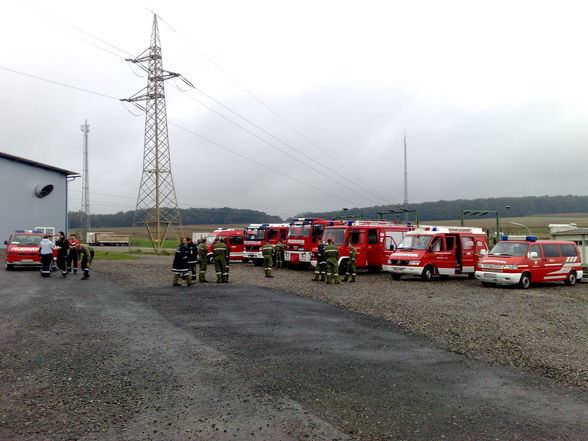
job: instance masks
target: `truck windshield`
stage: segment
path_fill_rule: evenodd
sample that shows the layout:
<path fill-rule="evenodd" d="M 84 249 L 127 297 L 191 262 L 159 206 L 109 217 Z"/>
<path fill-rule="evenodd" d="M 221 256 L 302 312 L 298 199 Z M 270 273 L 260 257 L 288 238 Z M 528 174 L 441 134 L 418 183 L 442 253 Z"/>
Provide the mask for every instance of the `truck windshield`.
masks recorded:
<path fill-rule="evenodd" d="M 265 234 L 266 230 L 264 229 L 248 229 L 246 232 L 246 239 L 249 240 L 262 240 L 265 238 Z"/>
<path fill-rule="evenodd" d="M 527 243 L 505 242 L 498 242 L 492 249 L 489 253 L 489 255 L 500 256 L 498 255 L 507 256 L 513 256 L 520 257 L 525 256 L 527 252 L 528 245 Z"/>
<path fill-rule="evenodd" d="M 11 237 L 10 245 L 33 246 L 39 245 L 42 239 L 41 235 L 18 234 Z"/>
<path fill-rule="evenodd" d="M 428 247 L 431 240 L 432 236 L 428 235 L 407 235 L 398 246 L 398 249 L 405 249 L 424 250 Z"/>
<path fill-rule="evenodd" d="M 206 239 L 206 241 L 208 245 L 212 245 L 217 236 L 213 235 L 215 236 L 208 236 Z"/>
<path fill-rule="evenodd" d="M 295 224 L 290 226 L 288 236 L 292 238 L 305 237 L 309 237 L 311 232 L 311 224 Z"/>
<path fill-rule="evenodd" d="M 328 239 L 332 239 L 334 244 L 341 247 L 344 243 L 345 239 L 346 228 L 326 228 L 323 233 L 322 240 L 326 242 Z"/>

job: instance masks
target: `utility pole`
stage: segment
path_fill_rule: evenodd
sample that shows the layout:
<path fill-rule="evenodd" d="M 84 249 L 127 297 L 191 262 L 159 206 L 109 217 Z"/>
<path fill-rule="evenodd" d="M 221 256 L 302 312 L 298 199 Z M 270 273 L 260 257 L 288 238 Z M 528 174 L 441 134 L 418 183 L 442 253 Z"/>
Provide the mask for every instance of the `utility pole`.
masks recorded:
<path fill-rule="evenodd" d="M 133 231 L 140 226 L 145 226 L 155 252 L 160 252 L 170 229 L 174 230 L 175 235 L 178 239 L 182 232 L 180 214 L 171 169 L 164 85 L 164 81 L 173 78 L 180 77 L 180 74 L 164 70 L 162 66 L 162 57 L 157 20 L 158 16 L 154 15 L 152 29 L 150 47 L 134 59 L 126 59 L 130 62 L 136 64 L 146 72 L 148 77 L 148 82 L 146 87 L 128 99 L 121 100 L 132 103 L 145 112 L 145 124 L 143 169 L 133 224 Z M 138 103 L 145 101 L 144 107 Z"/>
<path fill-rule="evenodd" d="M 406 130 L 404 133 L 404 200 L 405 220 L 405 224 L 408 223 L 408 190 L 407 167 L 407 149 L 406 134 Z"/>
<path fill-rule="evenodd" d="M 90 130 L 90 126 L 87 124 L 87 120 L 85 120 L 84 124 L 80 126 L 83 133 L 83 174 L 82 185 L 81 228 L 85 231 L 86 235 L 82 235 L 81 240 L 85 240 L 90 229 L 90 214 L 89 191 L 89 178 L 88 155 L 88 134 Z"/>

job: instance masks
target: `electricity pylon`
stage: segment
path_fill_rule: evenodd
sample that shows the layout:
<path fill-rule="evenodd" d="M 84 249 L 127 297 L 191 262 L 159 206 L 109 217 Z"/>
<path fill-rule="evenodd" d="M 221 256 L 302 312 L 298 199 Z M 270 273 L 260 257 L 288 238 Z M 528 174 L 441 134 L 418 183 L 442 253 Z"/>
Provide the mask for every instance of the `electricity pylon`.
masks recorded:
<path fill-rule="evenodd" d="M 142 175 L 133 222 L 133 229 L 145 226 L 152 243 L 155 252 L 159 252 L 171 228 L 174 232 L 177 239 L 182 233 L 182 229 L 180 216 L 171 168 L 164 86 L 164 81 L 173 78 L 180 77 L 180 74 L 167 71 L 163 69 L 159 34 L 156 15 L 154 15 L 150 47 L 134 59 L 127 59 L 130 63 L 135 63 L 147 73 L 148 79 L 147 87 L 138 92 L 130 98 L 121 100 L 132 103 L 145 112 L 145 127 L 143 169 Z M 145 105 L 138 104 L 144 100 Z"/>

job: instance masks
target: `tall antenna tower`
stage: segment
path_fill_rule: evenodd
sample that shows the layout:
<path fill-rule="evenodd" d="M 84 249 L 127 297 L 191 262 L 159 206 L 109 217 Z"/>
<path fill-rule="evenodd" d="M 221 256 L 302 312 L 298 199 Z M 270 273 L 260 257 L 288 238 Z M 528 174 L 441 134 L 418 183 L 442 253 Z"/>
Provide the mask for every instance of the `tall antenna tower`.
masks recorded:
<path fill-rule="evenodd" d="M 134 59 L 127 59 L 130 63 L 135 63 L 147 73 L 148 79 L 147 87 L 143 89 L 128 99 L 121 100 L 132 103 L 145 112 L 145 127 L 143 169 L 133 224 L 133 230 L 145 225 L 155 252 L 159 253 L 171 228 L 174 232 L 177 239 L 182 232 L 181 221 L 172 174 L 168 137 L 168 130 L 164 86 L 164 81 L 173 78 L 180 77 L 180 74 L 167 71 L 163 69 L 159 34 L 156 14 L 153 21 L 150 47 Z M 144 106 L 138 102 L 145 102 Z"/>
<path fill-rule="evenodd" d="M 405 219 L 405 223 L 408 223 L 408 190 L 407 167 L 407 149 L 406 134 L 406 130 L 404 133 L 404 137 L 403 141 L 404 145 L 404 201 Z"/>
<path fill-rule="evenodd" d="M 87 120 L 85 120 L 84 124 L 80 126 L 83 133 L 83 167 L 82 190 L 81 219 L 81 227 L 87 234 L 90 230 L 90 214 L 89 191 L 89 179 L 88 156 L 88 134 L 90 130 L 90 126 L 87 124 Z M 85 235 L 81 236 L 85 238 Z"/>

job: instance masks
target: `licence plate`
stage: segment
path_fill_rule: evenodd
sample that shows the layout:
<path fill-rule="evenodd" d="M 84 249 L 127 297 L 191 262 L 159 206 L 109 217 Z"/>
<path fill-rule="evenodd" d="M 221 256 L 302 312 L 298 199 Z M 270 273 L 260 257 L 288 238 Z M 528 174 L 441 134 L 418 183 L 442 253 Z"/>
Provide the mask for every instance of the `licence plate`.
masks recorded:
<path fill-rule="evenodd" d="M 23 263 L 33 263 L 33 260 L 31 259 L 21 259 L 20 262 Z"/>

